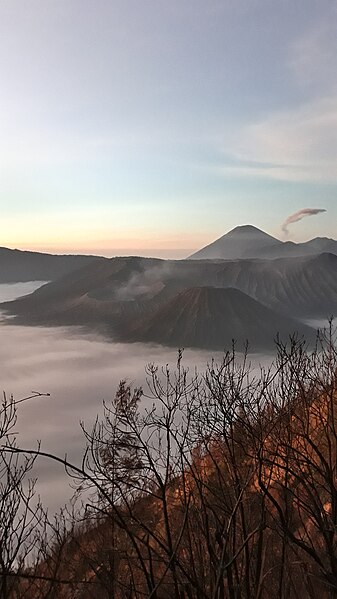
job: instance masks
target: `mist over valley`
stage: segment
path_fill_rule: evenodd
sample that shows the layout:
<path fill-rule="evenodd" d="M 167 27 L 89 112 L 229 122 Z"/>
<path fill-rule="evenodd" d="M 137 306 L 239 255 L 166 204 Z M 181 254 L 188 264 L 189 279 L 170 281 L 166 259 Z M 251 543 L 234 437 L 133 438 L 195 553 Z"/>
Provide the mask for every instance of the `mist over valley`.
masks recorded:
<path fill-rule="evenodd" d="M 29 449 L 36 448 L 37 441 L 41 441 L 43 450 L 52 452 L 62 458 L 66 452 L 70 460 L 80 462 L 84 447 L 84 440 L 80 425 L 82 420 L 90 430 L 98 413 L 102 415 L 103 399 L 108 403 L 114 396 L 120 380 L 125 379 L 136 386 L 146 385 L 145 367 L 149 363 L 154 363 L 161 367 L 169 364 L 173 371 L 176 365 L 178 355 L 176 350 L 154 345 L 137 343 L 131 344 L 115 343 L 103 337 L 76 327 L 36 327 L 11 324 L 11 320 L 2 314 L 0 325 L 1 342 L 0 347 L 0 372 L 1 388 L 8 395 L 13 394 L 16 400 L 28 396 L 34 391 L 50 393 L 50 397 L 36 398 L 21 405 L 16 429 L 19 433 L 18 439 L 20 446 Z M 35 472 L 38 477 L 37 491 L 45 504 L 52 512 L 69 500 L 73 492 L 62 467 L 41 458 L 38 462 Z M 220 361 L 223 353 L 187 349 L 184 353 L 184 364 L 192 370 L 196 367 L 202 372 L 212 357 Z M 22 284 L 0 285 L 0 300 L 8 300 L 33 290 L 40 283 L 32 282 Z M 263 356 L 256 356 L 256 361 L 263 360 Z M 143 399 L 144 408 L 147 402 Z"/>
<path fill-rule="evenodd" d="M 327 325 L 329 316 L 337 310 L 337 256 L 329 252 L 306 256 L 269 259 L 231 257 L 227 260 L 186 260 L 174 261 L 133 257 L 108 258 L 94 258 L 81 267 L 55 278 L 55 273 L 51 268 L 49 281 L 8 282 L 0 284 L 1 322 L 0 377 L 3 390 L 17 398 L 26 397 L 33 390 L 51 393 L 50 397 L 41 397 L 22 404 L 18 424 L 20 446 L 33 448 L 40 439 L 44 450 L 61 456 L 66 452 L 71 460 L 80 460 L 85 445 L 79 422 L 83 420 L 89 428 L 102 409 L 103 400 L 108 401 L 113 397 L 120 380 L 126 379 L 136 386 L 146 386 L 145 366 L 149 363 L 175 368 L 178 348 L 185 348 L 183 362 L 185 366 L 203 372 L 212 358 L 221 363 L 223 351 L 231 348 L 234 338 L 239 358 L 248 339 L 250 355 L 254 368 L 261 364 L 269 365 L 273 358 L 277 332 L 286 341 L 293 332 L 313 344 L 316 329 Z M 71 490 L 61 467 L 40 459 L 37 464 L 38 489 L 47 505 L 54 510 L 70 497 Z M 234 239 L 233 252 L 244 233 L 240 230 L 229 233 L 228 240 Z M 254 231 L 254 239 L 265 239 L 264 234 Z M 250 228 L 248 246 L 253 253 Z M 148 400 L 142 399 L 144 409 Z"/>
<path fill-rule="evenodd" d="M 30 294 L 11 302 L 3 302 L 0 307 L 19 324 L 62 326 L 66 325 L 79 326 L 118 342 L 148 342 L 174 347 L 191 347 L 215 350 L 222 350 L 236 340 L 238 349 L 242 350 L 247 340 L 253 352 L 269 351 L 277 334 L 286 340 L 292 332 L 312 343 L 316 332 L 305 323 L 317 320 L 326 320 L 337 313 L 337 254 L 319 250 L 313 254 L 272 258 L 256 258 L 257 249 L 274 242 L 269 235 L 251 226 L 235 228 L 218 241 L 227 248 L 228 259 L 165 260 L 136 257 L 96 258 L 84 266 L 54 280 Z"/>

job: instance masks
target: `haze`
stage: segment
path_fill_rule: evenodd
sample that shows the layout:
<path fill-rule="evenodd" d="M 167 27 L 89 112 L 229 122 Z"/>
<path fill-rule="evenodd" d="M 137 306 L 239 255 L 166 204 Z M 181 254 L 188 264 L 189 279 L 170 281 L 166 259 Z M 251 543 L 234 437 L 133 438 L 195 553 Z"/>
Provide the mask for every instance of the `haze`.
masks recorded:
<path fill-rule="evenodd" d="M 79 423 L 81 419 L 90 428 L 97 414 L 102 413 L 102 401 L 112 399 L 120 380 L 125 378 L 136 385 L 145 384 L 145 367 L 149 362 L 164 366 L 168 363 L 174 368 L 177 357 L 177 350 L 156 346 L 137 344 L 115 344 L 93 335 L 82 335 L 80 329 L 61 327 L 54 328 L 13 326 L 3 321 L 0 325 L 1 338 L 0 351 L 0 371 L 1 389 L 18 399 L 29 395 L 32 390 L 51 393 L 51 398 L 38 398 L 21 405 L 17 428 L 19 432 L 18 441 L 22 447 L 32 449 L 40 439 L 43 448 L 63 457 L 66 452 L 70 460 L 80 461 L 84 445 Z M 69 499 L 73 492 L 62 468 L 40 459 L 38 463 L 37 473 L 39 479 L 37 489 L 44 503 L 51 511 L 56 510 Z M 185 354 L 184 363 L 192 368 L 196 366 L 202 371 L 211 357 L 222 358 L 219 352 L 188 350 Z M 0 285 L 0 301 L 12 299 L 37 287 L 38 283 L 24 284 Z"/>

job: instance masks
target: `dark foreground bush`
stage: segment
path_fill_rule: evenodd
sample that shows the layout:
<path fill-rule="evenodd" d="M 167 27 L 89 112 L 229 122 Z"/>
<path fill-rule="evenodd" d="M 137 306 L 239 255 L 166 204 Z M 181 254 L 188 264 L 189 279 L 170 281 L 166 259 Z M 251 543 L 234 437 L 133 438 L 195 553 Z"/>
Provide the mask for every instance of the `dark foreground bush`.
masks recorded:
<path fill-rule="evenodd" d="M 13 401 L 4 403 L 1 415 L 1 470 L 0 505 L 2 525 L 0 535 L 1 597 L 104 599 L 140 598 L 165 599 L 257 599 L 328 598 L 337 596 L 337 352 L 331 331 L 319 337 L 315 351 L 309 351 L 302 342 L 292 338 L 286 346 L 278 341 L 276 359 L 270 368 L 251 369 L 247 357 L 237 357 L 234 351 L 225 354 L 221 364 L 211 363 L 204 374 L 190 373 L 184 369 L 180 354 L 175 372 L 148 365 L 148 390 L 134 389 L 122 381 L 115 397 L 91 431 L 85 431 L 87 450 L 79 466 L 53 456 L 46 456 L 63 464 L 77 485 L 75 515 L 65 512 L 51 525 L 41 507 L 32 502 L 32 489 L 25 481 L 34 460 L 43 450 L 29 451 L 18 448 L 10 433 L 16 407 Z"/>

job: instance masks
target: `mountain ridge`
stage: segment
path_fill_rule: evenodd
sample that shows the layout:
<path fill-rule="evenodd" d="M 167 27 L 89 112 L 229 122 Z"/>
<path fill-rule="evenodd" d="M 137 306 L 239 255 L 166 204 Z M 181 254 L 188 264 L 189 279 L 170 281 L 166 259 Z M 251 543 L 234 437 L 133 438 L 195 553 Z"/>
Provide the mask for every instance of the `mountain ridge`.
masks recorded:
<path fill-rule="evenodd" d="M 135 340 L 136 330 L 139 339 L 147 335 L 146 331 L 140 332 L 147 324 L 149 319 L 177 296 L 190 288 L 218 288 L 222 290 L 233 288 L 260 304 L 261 308 L 273 311 L 275 321 L 282 318 L 303 319 L 326 319 L 337 314 L 337 256 L 328 253 L 306 257 L 296 258 L 234 260 L 230 261 L 186 260 L 169 261 L 135 257 L 103 258 L 42 287 L 31 294 L 0 305 L 1 309 L 15 317 L 10 323 L 34 325 L 80 325 L 103 333 L 114 340 Z M 259 333 L 248 320 L 246 336 L 253 342 L 252 336 Z M 243 334 L 238 321 L 231 333 L 233 338 Z M 215 320 L 220 318 L 220 312 L 217 308 Z M 245 313 L 241 317 L 245 322 Z M 157 324 L 160 329 L 160 317 Z"/>
<path fill-rule="evenodd" d="M 53 254 L 16 249 L 12 249 L 4 247 L 0 247 L 0 283 L 8 283 L 46 280 L 45 281 L 55 280 L 101 257 L 93 255 L 69 254 Z"/>
<path fill-rule="evenodd" d="M 243 336 L 260 347 L 270 345 L 272 328 L 275 333 L 298 327 L 302 329 L 301 320 L 319 319 L 326 320 L 337 313 L 337 252 L 313 252 L 313 249 L 337 246 L 337 242 L 324 238 L 317 238 L 306 244 L 306 254 L 293 256 L 295 244 L 278 240 L 251 225 L 243 225 L 224 235 L 219 242 L 223 249 L 228 249 L 227 258 L 208 259 L 195 257 L 190 260 L 168 260 L 130 256 L 110 258 L 87 256 L 59 256 L 38 254 L 39 280 L 57 277 L 29 295 L 1 304 L 1 310 L 15 317 L 10 323 L 34 325 L 78 325 L 105 334 L 112 340 L 144 341 L 218 349 L 222 342 L 225 346 L 233 339 L 239 339 L 242 346 Z M 9 250 L 9 255 L 17 259 L 24 257 L 20 267 L 30 281 L 32 272 L 31 253 Z M 61 260 L 51 273 L 51 259 Z M 225 314 L 231 314 L 230 323 L 226 322 Z M 45 276 L 41 276 L 41 266 L 47 270 Z M 285 249 L 286 256 L 277 255 Z M 181 327 L 178 322 L 179 314 L 182 319 Z"/>
<path fill-rule="evenodd" d="M 297 243 L 288 240 L 282 241 L 272 236 L 258 228 L 252 225 L 241 225 L 231 230 L 209 244 L 198 250 L 188 257 L 189 260 L 202 259 L 227 259 L 266 258 L 272 259 L 286 257 L 298 257 L 305 256 L 327 252 L 333 253 L 337 255 L 337 241 L 333 239 L 325 237 L 317 237 L 306 242 Z"/>
<path fill-rule="evenodd" d="M 222 349 L 230 347 L 234 340 L 238 350 L 244 350 L 247 341 L 253 351 L 274 347 L 277 333 L 284 341 L 292 334 L 298 334 L 308 341 L 313 341 L 314 331 L 306 326 L 274 311 L 258 302 L 238 289 L 232 288 L 207 287 L 203 286 L 185 289 L 172 298 L 153 313 L 145 317 L 141 323 L 137 322 L 122 334 L 122 339 L 145 342 L 152 342 L 175 347 L 196 347 L 206 349 Z"/>

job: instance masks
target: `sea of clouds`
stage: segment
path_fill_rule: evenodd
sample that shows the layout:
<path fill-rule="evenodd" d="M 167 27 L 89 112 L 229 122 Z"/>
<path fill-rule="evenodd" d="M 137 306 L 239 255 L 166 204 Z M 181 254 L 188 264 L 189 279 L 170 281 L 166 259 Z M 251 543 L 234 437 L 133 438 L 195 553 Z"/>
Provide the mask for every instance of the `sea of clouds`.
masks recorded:
<path fill-rule="evenodd" d="M 136 386 L 143 386 L 146 390 L 146 379 L 145 368 L 147 364 L 154 363 L 161 367 L 169 364 L 172 371 L 176 367 L 177 350 L 158 346 L 138 343 L 130 344 L 115 343 L 75 327 L 32 327 L 14 325 L 13 320 L 0 314 L 0 389 L 18 400 L 29 395 L 33 391 L 50 393 L 50 397 L 40 397 L 20 404 L 17 432 L 19 445 L 24 448 L 35 448 L 40 441 L 42 449 L 62 457 L 66 454 L 69 460 L 80 464 L 85 444 L 80 426 L 81 420 L 90 431 L 97 415 L 102 414 L 103 400 L 109 402 L 113 397 L 120 380 L 125 379 Z M 62 467 L 46 459 L 39 458 L 36 470 L 38 477 L 37 489 L 44 503 L 52 511 L 56 510 L 70 498 L 73 492 Z M 202 373 L 212 359 L 221 362 L 222 353 L 189 349 L 184 351 L 183 364 L 194 372 L 195 367 Z M 44 282 L 30 282 L 0 286 L 0 301 L 6 301 L 33 291 Z M 252 359 L 253 368 L 271 361 L 270 356 L 254 355 Z M 143 399 L 143 405 L 150 400 Z"/>
<path fill-rule="evenodd" d="M 107 402 L 112 399 L 120 380 L 125 379 L 137 386 L 146 386 L 145 366 L 151 362 L 163 367 L 168 363 L 173 370 L 177 361 L 177 350 L 151 345 L 114 343 L 74 327 L 34 327 L 13 325 L 11 320 L 2 315 L 0 322 L 0 389 L 17 400 L 27 396 L 33 391 L 50 393 L 50 397 L 35 398 L 20 405 L 17 427 L 19 445 L 24 448 L 35 448 L 40 441 L 42 449 L 63 457 L 66 452 L 68 459 L 80 464 L 84 446 L 83 434 L 79 424 L 82 420 L 89 430 L 97 415 L 102 413 L 103 399 Z M 37 489 L 44 503 L 53 511 L 69 499 L 72 492 L 62 467 L 46 459 L 40 458 L 36 468 L 38 479 Z M 0 285 L 0 301 L 6 301 L 31 292 L 43 283 L 32 282 L 7 285 Z M 209 351 L 185 350 L 184 355 L 184 365 L 203 371 L 212 357 Z M 213 353 L 216 359 L 221 360 L 221 353 Z"/>

